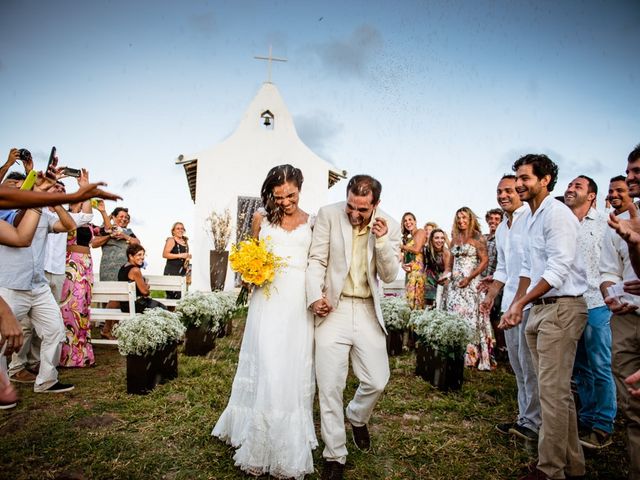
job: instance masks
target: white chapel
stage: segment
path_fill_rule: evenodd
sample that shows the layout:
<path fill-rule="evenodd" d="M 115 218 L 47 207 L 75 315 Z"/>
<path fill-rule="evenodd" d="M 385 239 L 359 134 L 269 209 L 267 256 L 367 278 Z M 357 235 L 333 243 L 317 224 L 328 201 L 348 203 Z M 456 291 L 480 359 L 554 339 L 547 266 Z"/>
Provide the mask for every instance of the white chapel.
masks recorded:
<path fill-rule="evenodd" d="M 195 204 L 194 222 L 189 241 L 193 265 L 191 290 L 210 291 L 210 252 L 213 248 L 213 243 L 206 230 L 206 221 L 212 210 L 221 213 L 228 208 L 231 213 L 233 228 L 230 243 L 235 243 L 241 236 L 249 231 L 251 216 L 257 207 L 261 206 L 260 189 L 268 171 L 275 166 L 288 163 L 302 170 L 304 177 L 300 203 L 301 208 L 312 213 L 327 203 L 328 191 L 334 184 L 346 177 L 346 172 L 337 169 L 310 150 L 298 137 L 292 118 L 276 86 L 268 80 L 262 86 L 246 111 L 237 129 L 224 141 L 211 149 L 188 155 L 180 155 L 176 163 L 184 166 L 191 197 Z M 230 289 L 235 286 L 233 272 L 228 268 L 224 289 Z"/>

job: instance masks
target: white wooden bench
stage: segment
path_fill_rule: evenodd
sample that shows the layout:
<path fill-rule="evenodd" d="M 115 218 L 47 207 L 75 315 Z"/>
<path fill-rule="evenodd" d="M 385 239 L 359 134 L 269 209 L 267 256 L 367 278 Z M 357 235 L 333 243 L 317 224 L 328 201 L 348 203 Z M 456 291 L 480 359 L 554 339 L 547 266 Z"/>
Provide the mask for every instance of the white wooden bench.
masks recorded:
<path fill-rule="evenodd" d="M 128 302 L 129 306 L 129 312 L 121 312 L 119 303 L 117 308 L 113 308 L 91 307 L 91 322 L 98 326 L 107 320 L 124 321 L 135 316 L 135 310 L 136 290 L 134 282 L 109 281 L 95 281 L 92 291 L 92 304 L 106 304 L 110 301 Z M 117 345 L 117 340 L 97 339 L 92 339 L 92 344 L 102 344 Z"/>
<path fill-rule="evenodd" d="M 383 295 L 403 296 L 405 292 L 405 282 L 404 278 L 398 278 L 391 282 L 390 283 L 380 282 Z"/>
<path fill-rule="evenodd" d="M 186 277 L 180 276 L 150 275 L 145 275 L 146 278 L 151 290 L 170 292 L 180 292 L 183 299 L 187 292 Z M 179 299 L 157 298 L 157 300 L 168 307 L 175 307 L 180 300 Z"/>

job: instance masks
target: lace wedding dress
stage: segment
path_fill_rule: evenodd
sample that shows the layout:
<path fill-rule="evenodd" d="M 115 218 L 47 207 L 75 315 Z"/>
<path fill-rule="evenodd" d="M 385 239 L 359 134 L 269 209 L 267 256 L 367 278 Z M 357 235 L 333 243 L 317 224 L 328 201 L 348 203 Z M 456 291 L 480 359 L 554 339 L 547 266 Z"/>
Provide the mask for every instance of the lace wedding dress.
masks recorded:
<path fill-rule="evenodd" d="M 213 435 L 237 448 L 234 458 L 236 466 L 253 475 L 268 473 L 278 478 L 293 477 L 297 479 L 314 472 L 312 450 L 317 446 L 312 411 L 315 383 L 312 360 L 313 342 L 313 321 L 305 301 L 305 273 L 311 238 L 311 229 L 309 221 L 290 232 L 269 224 L 265 219 L 261 224 L 260 238 L 268 238 L 274 253 L 286 259 L 286 266 L 277 272 L 268 292 L 261 288 L 255 289 L 251 298 L 235 377 L 229 402 L 212 431 Z"/>

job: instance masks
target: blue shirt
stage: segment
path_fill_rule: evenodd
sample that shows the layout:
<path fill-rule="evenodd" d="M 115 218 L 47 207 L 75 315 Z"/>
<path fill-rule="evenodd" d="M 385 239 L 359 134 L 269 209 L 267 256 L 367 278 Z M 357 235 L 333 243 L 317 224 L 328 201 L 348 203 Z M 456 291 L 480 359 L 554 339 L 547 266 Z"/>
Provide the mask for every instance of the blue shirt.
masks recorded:
<path fill-rule="evenodd" d="M 32 290 L 47 283 L 44 272 L 45 247 L 48 233 L 53 231 L 53 227 L 59 218 L 53 216 L 41 215 L 31 245 L 27 247 L 11 247 L 0 244 L 0 287 L 16 290 Z"/>
<path fill-rule="evenodd" d="M 18 210 L 0 210 L 0 220 L 3 220 L 13 225 L 16 215 L 17 217 Z"/>

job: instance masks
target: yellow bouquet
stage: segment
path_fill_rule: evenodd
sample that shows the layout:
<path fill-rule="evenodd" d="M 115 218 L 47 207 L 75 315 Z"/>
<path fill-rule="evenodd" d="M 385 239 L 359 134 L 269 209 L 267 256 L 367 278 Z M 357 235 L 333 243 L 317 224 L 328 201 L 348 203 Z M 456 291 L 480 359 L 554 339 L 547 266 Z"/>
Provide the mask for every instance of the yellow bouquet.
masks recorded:
<path fill-rule="evenodd" d="M 269 249 L 268 243 L 270 239 L 257 239 L 252 237 L 244 240 L 236 244 L 232 245 L 229 260 L 232 270 L 240 274 L 242 281 L 248 284 L 266 287 L 266 294 L 269 294 L 268 286 L 273 280 L 277 271 L 286 264 L 283 258 L 276 255 Z M 237 305 L 242 305 L 246 304 L 249 291 L 246 285 L 243 285 L 237 300 Z"/>

